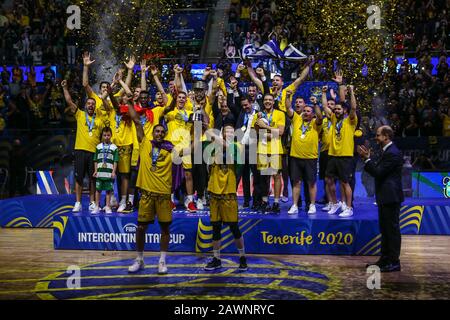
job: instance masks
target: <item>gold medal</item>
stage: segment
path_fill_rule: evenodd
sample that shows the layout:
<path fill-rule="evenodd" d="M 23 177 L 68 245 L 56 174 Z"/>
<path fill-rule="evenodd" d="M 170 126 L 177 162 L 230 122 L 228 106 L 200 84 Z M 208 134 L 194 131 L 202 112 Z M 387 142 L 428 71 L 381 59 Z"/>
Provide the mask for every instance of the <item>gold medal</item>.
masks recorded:
<path fill-rule="evenodd" d="M 157 169 L 155 165 L 153 165 L 150 170 L 153 172 L 157 170 L 155 169 Z"/>
<path fill-rule="evenodd" d="M 337 141 L 341 141 L 341 136 L 339 133 L 337 136 L 336 134 L 336 139 Z"/>
<path fill-rule="evenodd" d="M 221 165 L 221 170 L 226 174 L 228 171 L 228 165 L 224 164 Z"/>
<path fill-rule="evenodd" d="M 243 126 L 242 126 L 241 130 L 245 132 L 247 127 L 245 125 Z"/>
<path fill-rule="evenodd" d="M 105 162 L 102 164 L 102 168 L 107 168 L 107 164 Z"/>
<path fill-rule="evenodd" d="M 305 138 L 305 134 L 302 134 L 300 138 L 303 139 Z"/>
<path fill-rule="evenodd" d="M 89 132 L 89 136 L 92 137 L 93 134 L 90 130 Z"/>

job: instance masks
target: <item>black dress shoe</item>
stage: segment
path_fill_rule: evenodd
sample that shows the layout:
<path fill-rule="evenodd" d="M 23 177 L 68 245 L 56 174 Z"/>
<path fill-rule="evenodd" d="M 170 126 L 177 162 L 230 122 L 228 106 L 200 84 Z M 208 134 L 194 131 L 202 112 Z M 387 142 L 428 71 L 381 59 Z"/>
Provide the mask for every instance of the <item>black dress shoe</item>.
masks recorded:
<path fill-rule="evenodd" d="M 270 210 L 270 206 L 269 206 L 268 202 L 266 202 L 262 201 L 260 206 L 258 210 L 259 211 L 263 214 L 267 214 Z"/>
<path fill-rule="evenodd" d="M 389 263 L 384 257 L 380 257 L 375 263 L 370 263 L 366 264 L 366 268 L 371 267 L 369 266 L 375 265 L 381 268 L 383 266 L 389 264 Z"/>
<path fill-rule="evenodd" d="M 280 214 L 280 210 L 279 203 L 273 203 L 271 210 L 272 212 L 276 214 Z"/>
<path fill-rule="evenodd" d="M 400 263 L 389 263 L 391 264 L 387 264 L 380 267 L 380 271 L 384 273 L 389 272 L 396 272 L 401 271 L 401 267 Z"/>

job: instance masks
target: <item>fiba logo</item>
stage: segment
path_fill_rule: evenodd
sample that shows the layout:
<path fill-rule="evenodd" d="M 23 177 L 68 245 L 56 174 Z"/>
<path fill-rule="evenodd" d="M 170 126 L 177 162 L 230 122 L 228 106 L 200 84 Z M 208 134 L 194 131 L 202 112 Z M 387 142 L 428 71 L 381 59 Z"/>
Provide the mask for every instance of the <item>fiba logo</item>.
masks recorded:
<path fill-rule="evenodd" d="M 123 227 L 123 231 L 129 233 L 135 233 L 137 229 L 137 225 L 132 223 L 129 223 L 127 224 Z"/>
<path fill-rule="evenodd" d="M 443 191 L 444 197 L 446 198 L 450 198 L 450 177 L 448 176 L 446 177 L 444 177 L 442 182 L 444 186 Z"/>

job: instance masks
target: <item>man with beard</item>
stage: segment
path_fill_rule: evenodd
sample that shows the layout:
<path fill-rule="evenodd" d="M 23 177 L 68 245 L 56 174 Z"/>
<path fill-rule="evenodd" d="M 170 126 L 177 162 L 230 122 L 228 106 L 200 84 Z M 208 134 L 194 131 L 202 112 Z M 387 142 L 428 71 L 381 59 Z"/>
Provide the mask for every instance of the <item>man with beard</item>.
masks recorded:
<path fill-rule="evenodd" d="M 349 86 L 349 90 L 351 97 L 349 108 L 347 103 L 340 103 L 335 105 L 334 112 L 324 104 L 324 109 L 326 114 L 331 120 L 333 129 L 331 134 L 330 145 L 328 154 L 329 158 L 327 166 L 326 176 L 329 177 L 328 183 L 331 201 L 330 210 L 327 212 L 331 215 L 335 214 L 341 206 L 337 203 L 336 194 L 335 179 L 338 179 L 344 191 L 342 195 L 342 199 L 344 206 L 342 213 L 339 214 L 340 217 L 349 217 L 353 215 L 352 202 L 352 190 L 349 182 L 351 178 L 352 172 L 354 145 L 354 134 L 357 125 L 356 104 L 356 100 L 353 89 L 353 86 Z"/>
<path fill-rule="evenodd" d="M 317 190 L 316 181 L 317 169 L 318 149 L 319 133 L 321 129 L 322 121 L 322 116 L 321 111 L 317 103 L 316 97 L 310 97 L 314 107 L 309 106 L 305 106 L 300 116 L 291 107 L 290 109 L 292 92 L 288 90 L 286 96 L 287 115 L 292 119 L 292 128 L 293 128 L 289 163 L 290 165 L 291 179 L 293 183 L 293 204 L 287 213 L 292 214 L 298 214 L 298 207 L 297 205 L 300 194 L 300 186 L 302 181 L 307 183 L 309 194 L 310 204 L 308 210 L 308 214 L 316 214 L 315 202 Z"/>
<path fill-rule="evenodd" d="M 78 212 L 82 211 L 81 198 L 84 177 L 87 173 L 89 180 L 90 203 L 89 206 L 90 211 L 95 210 L 95 190 L 93 174 L 94 172 L 94 156 L 96 148 L 100 141 L 100 133 L 103 127 L 104 119 L 96 114 L 96 101 L 92 98 L 88 98 L 84 107 L 85 111 L 80 111 L 71 98 L 66 79 L 61 84 L 66 102 L 77 121 L 77 128 L 74 152 L 75 164 L 75 184 L 76 202 L 72 212 Z"/>
<path fill-rule="evenodd" d="M 364 169 L 366 171 L 375 178 L 376 201 L 378 207 L 379 225 L 381 236 L 381 256 L 378 261 L 373 264 L 379 266 L 381 272 L 392 272 L 401 270 L 400 260 L 401 240 L 400 224 L 399 223 L 400 207 L 404 199 L 402 187 L 402 175 L 403 159 L 401 153 L 397 147 L 392 141 L 394 137 L 394 133 L 391 127 L 387 126 L 382 126 L 377 129 L 376 136 L 377 143 L 382 149 L 382 154 L 380 160 L 375 162 L 370 159 L 370 150 L 362 144 L 358 146 L 357 151 L 364 160 L 365 164 Z"/>
<path fill-rule="evenodd" d="M 285 127 L 285 116 L 283 112 L 274 109 L 275 100 L 273 95 L 268 93 L 264 95 L 264 111 L 258 117 L 254 117 L 252 124 L 259 134 L 257 152 L 257 168 L 260 172 L 261 177 L 260 181 L 261 183 L 260 187 L 262 196 L 262 203 L 259 210 L 263 213 L 270 211 L 277 214 L 280 212 L 279 201 L 281 190 L 281 177 L 280 173 L 282 168 L 281 157 L 283 150 L 281 142 L 281 136 L 283 135 Z M 271 176 L 273 176 L 274 182 L 274 202 L 273 207 L 269 208 L 268 200 L 270 181 Z"/>

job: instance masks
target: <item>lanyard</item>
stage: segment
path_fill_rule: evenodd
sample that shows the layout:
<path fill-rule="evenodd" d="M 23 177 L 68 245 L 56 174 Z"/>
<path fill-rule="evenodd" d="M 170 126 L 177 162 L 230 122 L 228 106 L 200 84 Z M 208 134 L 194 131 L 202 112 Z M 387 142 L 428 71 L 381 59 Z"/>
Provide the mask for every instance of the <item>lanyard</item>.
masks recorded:
<path fill-rule="evenodd" d="M 157 160 L 161 151 L 161 148 L 152 147 L 152 165 L 153 167 L 156 166 Z"/>
<path fill-rule="evenodd" d="M 116 122 L 116 129 L 118 129 L 120 125 L 122 118 L 122 116 L 121 115 L 117 115 L 115 116 Z"/>
<path fill-rule="evenodd" d="M 270 118 L 268 118 L 267 113 L 263 112 L 265 113 L 263 113 L 265 118 L 268 120 L 269 125 L 269 127 L 272 121 L 273 115 L 274 112 L 272 111 L 271 115 L 270 113 Z"/>
<path fill-rule="evenodd" d="M 335 126 L 336 128 L 336 135 L 339 136 L 340 136 L 341 132 L 340 134 L 342 128 L 344 119 L 343 119 L 339 121 L 338 121 Z"/>
<path fill-rule="evenodd" d="M 105 154 L 105 143 L 103 143 L 102 146 L 103 159 L 102 160 L 103 164 L 107 163 L 106 162 L 106 160 L 108 156 L 111 144 L 106 145 L 108 146 L 108 147 Z"/>
<path fill-rule="evenodd" d="M 147 118 L 145 114 L 140 116 L 140 121 L 142 126 L 146 126 L 145 125 L 147 121 Z"/>
<path fill-rule="evenodd" d="M 311 126 L 310 122 L 307 123 L 309 124 L 305 126 L 303 121 L 301 127 L 302 135 L 303 137 L 306 133 L 307 132 L 310 130 L 310 124 Z"/>
<path fill-rule="evenodd" d="M 184 122 L 188 122 L 189 117 L 188 116 L 186 110 L 179 110 L 179 112 L 181 115 L 184 121 Z"/>
<path fill-rule="evenodd" d="M 88 114 L 89 113 L 85 112 L 86 124 L 87 124 L 89 133 L 91 133 L 94 126 L 95 120 L 95 112 L 92 118 L 91 122 L 89 122 Z"/>

